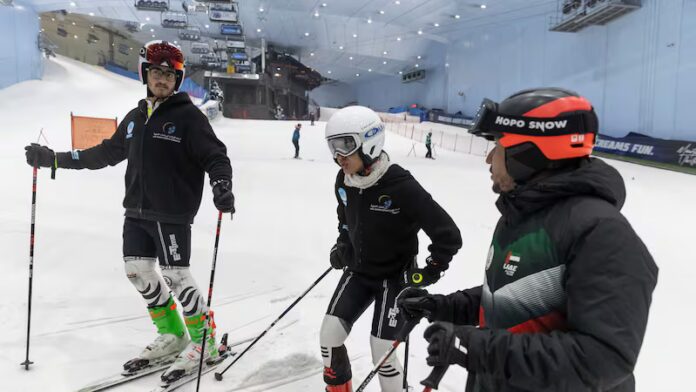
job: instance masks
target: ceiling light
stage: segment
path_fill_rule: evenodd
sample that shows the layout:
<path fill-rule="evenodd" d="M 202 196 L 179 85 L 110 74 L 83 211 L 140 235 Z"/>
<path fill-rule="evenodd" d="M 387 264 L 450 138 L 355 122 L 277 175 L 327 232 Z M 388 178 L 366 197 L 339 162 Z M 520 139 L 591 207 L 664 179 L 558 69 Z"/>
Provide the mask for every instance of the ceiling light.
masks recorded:
<path fill-rule="evenodd" d="M 330 74 L 333 72 L 330 70 L 328 70 L 327 73 Z"/>
<path fill-rule="evenodd" d="M 281 74 L 277 73 L 275 73 L 274 76 L 277 77 L 281 77 Z"/>
<path fill-rule="evenodd" d="M 263 7 L 260 7 L 259 10 L 259 12 L 263 13 L 265 11 Z"/>
<path fill-rule="evenodd" d="M 397 37 L 396 39 L 397 41 L 401 41 L 401 37 Z"/>
<path fill-rule="evenodd" d="M 95 15 L 94 12 L 90 12 L 89 14 L 90 16 L 94 16 Z"/>
<path fill-rule="evenodd" d="M 353 60 L 353 56 L 351 56 L 350 55 L 349 60 Z"/>
<path fill-rule="evenodd" d="M 311 34 L 309 32 L 305 32 L 304 35 L 306 37 L 307 37 Z"/>
<path fill-rule="evenodd" d="M 155 38 L 157 36 L 154 34 L 152 34 L 152 38 Z"/>
<path fill-rule="evenodd" d="M 339 50 L 343 50 L 345 48 L 343 46 L 339 46 Z"/>
<path fill-rule="evenodd" d="M 130 47 L 129 50 L 133 50 L 133 47 Z"/>
<path fill-rule="evenodd" d="M 387 55 L 388 53 L 389 52 L 385 51 L 384 50 L 383 55 Z"/>
<path fill-rule="evenodd" d="M 357 38 L 359 36 L 355 33 L 351 36 L 353 36 L 353 38 Z"/>
<path fill-rule="evenodd" d="M 458 14 L 457 14 L 455 15 L 454 16 L 455 19 L 459 19 L 462 17 Z"/>
<path fill-rule="evenodd" d="M 386 65 L 387 63 L 387 61 L 383 61 L 383 64 Z"/>
<path fill-rule="evenodd" d="M 257 33 L 261 33 L 262 29 L 258 28 L 256 29 Z"/>
<path fill-rule="evenodd" d="M 367 21 L 368 24 L 371 24 L 372 22 L 371 18 L 368 18 Z"/>
<path fill-rule="evenodd" d="M 484 4 L 481 4 L 480 7 L 481 9 L 485 9 L 488 7 Z"/>
<path fill-rule="evenodd" d="M 320 15 L 318 11 L 315 11 L 313 15 L 313 16 L 318 18 Z"/>
<path fill-rule="evenodd" d="M 174 41 L 174 44 L 178 44 L 178 41 Z"/>
<path fill-rule="evenodd" d="M 210 28 L 210 25 L 209 24 L 205 24 L 205 28 L 208 29 Z"/>
<path fill-rule="evenodd" d="M 311 51 L 310 56 L 314 56 L 315 55 L 313 51 L 312 53 Z"/>
<path fill-rule="evenodd" d="M 51 18 L 52 21 L 55 21 L 55 18 Z"/>
<path fill-rule="evenodd" d="M 78 39 L 78 36 L 76 35 L 74 35 L 74 39 Z"/>
<path fill-rule="evenodd" d="M 154 32 L 154 28 L 153 30 L 151 27 L 150 32 Z"/>
<path fill-rule="evenodd" d="M 77 24 L 74 22 L 72 22 L 72 25 L 74 26 Z"/>
<path fill-rule="evenodd" d="M 146 19 L 145 17 L 146 21 L 150 21 L 150 17 L 146 17 Z"/>
<path fill-rule="evenodd" d="M 358 77 L 361 75 L 358 73 L 355 74 L 357 78 Z"/>
<path fill-rule="evenodd" d="M 419 64 L 415 64 L 415 67 L 418 68 L 419 66 Z"/>
<path fill-rule="evenodd" d="M 70 6 L 72 7 L 76 7 L 76 3 L 74 2 L 70 2 Z"/>
<path fill-rule="evenodd" d="M 278 67 L 276 68 L 278 72 L 279 71 L 282 70 Z"/>
<path fill-rule="evenodd" d="M 368 72 L 372 72 L 372 71 L 371 67 L 369 70 L 368 68 Z"/>
<path fill-rule="evenodd" d="M 449 63 L 445 63 L 445 67 L 449 67 L 450 66 Z"/>
<path fill-rule="evenodd" d="M 385 13 L 385 11 L 383 10 L 379 10 L 379 14 L 382 15 L 386 14 Z"/>
<path fill-rule="evenodd" d="M 433 23 L 434 28 L 435 27 L 439 27 L 440 26 L 439 23 L 435 22 L 436 23 Z"/>
<path fill-rule="evenodd" d="M 421 59 L 422 57 L 423 56 L 419 55 L 418 54 L 417 59 Z"/>
<path fill-rule="evenodd" d="M 422 35 L 423 33 L 423 31 L 419 29 L 417 33 L 419 34 L 417 35 Z"/>
<path fill-rule="evenodd" d="M 399 75 L 402 75 L 404 73 L 401 71 L 399 71 Z"/>
<path fill-rule="evenodd" d="M 327 7 L 327 3 L 322 3 L 321 6 L 323 7 Z"/>
<path fill-rule="evenodd" d="M 93 29 L 96 27 L 93 25 L 91 25 L 90 28 Z"/>
<path fill-rule="evenodd" d="M 399 0 L 397 0 L 393 2 L 395 3 L 393 4 L 400 5 L 401 4 Z"/>

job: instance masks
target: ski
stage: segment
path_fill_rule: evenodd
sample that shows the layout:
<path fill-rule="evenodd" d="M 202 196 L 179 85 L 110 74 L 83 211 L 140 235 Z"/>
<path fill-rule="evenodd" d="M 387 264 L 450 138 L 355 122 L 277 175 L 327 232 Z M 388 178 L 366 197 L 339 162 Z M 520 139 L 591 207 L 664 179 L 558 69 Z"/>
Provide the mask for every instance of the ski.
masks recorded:
<path fill-rule="evenodd" d="M 99 380 L 78 390 L 78 392 L 96 392 L 101 391 L 127 383 L 134 380 L 139 379 L 157 372 L 165 370 L 174 362 L 176 355 L 172 355 L 146 367 L 134 372 L 129 372 L 123 371 L 111 376 Z M 228 347 L 233 347 L 238 346 L 253 340 L 253 338 L 246 338 L 235 342 L 228 345 Z"/>
<path fill-rule="evenodd" d="M 189 375 L 184 376 L 170 383 L 163 384 L 151 390 L 151 392 L 172 392 L 185 385 L 198 379 L 198 373 L 197 371 Z M 215 370 L 223 361 L 236 355 L 236 353 L 228 351 L 220 355 L 220 357 L 216 359 L 211 363 L 206 363 L 202 370 L 201 377 Z"/>
<path fill-rule="evenodd" d="M 160 371 L 164 370 L 174 362 L 176 355 L 171 355 L 160 360 L 148 366 L 133 372 L 124 371 L 109 377 L 97 381 L 90 385 L 78 390 L 78 392 L 95 392 L 105 390 L 143 377 Z"/>

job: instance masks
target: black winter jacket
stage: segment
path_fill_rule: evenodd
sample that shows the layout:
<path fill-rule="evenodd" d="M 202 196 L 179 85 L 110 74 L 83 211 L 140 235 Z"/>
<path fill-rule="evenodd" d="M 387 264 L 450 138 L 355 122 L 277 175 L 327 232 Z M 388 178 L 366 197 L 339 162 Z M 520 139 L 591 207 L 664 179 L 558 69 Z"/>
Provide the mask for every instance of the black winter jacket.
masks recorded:
<path fill-rule="evenodd" d="M 434 201 L 429 193 L 425 191 L 409 172 L 397 165 L 392 164 L 376 184 L 363 190 L 344 185 L 344 172 L 339 171 L 335 185 L 335 193 L 338 203 L 339 236 L 338 241 L 346 250 L 342 256 L 349 266 L 349 270 L 376 279 L 384 279 L 396 277 L 413 264 L 418 251 L 418 233 L 422 228 L 433 242 L 428 248 L 434 260 L 441 264 L 441 269 L 445 270 L 454 255 L 462 245 L 461 235 L 455 223 L 439 204 Z"/>
<path fill-rule="evenodd" d="M 647 249 L 619 211 L 625 199 L 624 183 L 618 172 L 601 160 L 592 159 L 576 170 L 558 174 L 500 196 L 497 203 L 502 216 L 496 228 L 487 261 L 484 285 L 446 296 L 446 303 L 434 318 L 459 324 L 480 325 L 470 336 L 467 392 L 563 391 L 591 392 L 627 392 L 635 390 L 633 372 L 645 333 L 652 293 L 656 284 L 658 269 Z"/>
<path fill-rule="evenodd" d="M 215 135 L 206 117 L 191 101 L 186 93 L 180 92 L 161 103 L 148 120 L 146 100 L 141 100 L 136 108 L 130 111 L 120 123 L 114 135 L 97 146 L 78 152 L 57 153 L 58 167 L 74 169 L 100 169 L 108 165 L 113 166 L 128 158 L 128 164 L 125 177 L 125 195 L 123 203 L 128 217 L 178 224 L 192 223 L 201 202 L 205 173 L 209 174 L 211 182 L 220 179 L 231 180 L 232 170 L 225 146 Z"/>

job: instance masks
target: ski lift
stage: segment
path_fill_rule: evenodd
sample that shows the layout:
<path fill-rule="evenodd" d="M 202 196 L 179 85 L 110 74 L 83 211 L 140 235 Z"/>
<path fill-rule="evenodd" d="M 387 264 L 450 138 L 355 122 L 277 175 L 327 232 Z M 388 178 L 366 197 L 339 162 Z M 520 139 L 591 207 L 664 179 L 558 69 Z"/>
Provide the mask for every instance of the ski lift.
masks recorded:
<path fill-rule="evenodd" d="M 236 40 L 227 40 L 225 44 L 226 44 L 226 48 L 230 51 L 235 51 L 238 49 L 244 50 L 245 48 L 245 43 L 244 41 Z"/>
<path fill-rule="evenodd" d="M 236 7 L 231 3 L 212 3 L 214 4 L 209 4 L 208 9 L 209 12 L 215 11 L 232 12 L 237 12 Z"/>
<path fill-rule="evenodd" d="M 225 10 L 213 9 L 212 4 L 209 10 L 208 16 L 211 21 L 238 23 L 238 14 L 234 7 L 230 7 L 230 10 Z"/>
<path fill-rule="evenodd" d="M 205 42 L 196 42 L 191 44 L 191 52 L 195 54 L 206 54 L 210 52 L 210 47 L 209 43 Z"/>
<path fill-rule="evenodd" d="M 67 37 L 68 33 L 65 29 L 61 27 L 57 27 L 56 32 L 60 37 Z"/>
<path fill-rule="evenodd" d="M 93 44 L 100 41 L 100 39 L 97 35 L 90 33 L 88 33 L 87 38 L 87 43 L 89 44 Z"/>
<path fill-rule="evenodd" d="M 237 24 L 221 24 L 220 27 L 220 34 L 230 36 L 230 35 L 235 36 L 240 36 L 243 34 L 241 25 Z"/>
<path fill-rule="evenodd" d="M 194 12 L 207 12 L 208 9 L 206 5 L 199 2 L 200 1 L 188 0 L 183 0 L 182 3 L 182 7 L 184 11 L 185 12 L 189 13 Z"/>
<path fill-rule="evenodd" d="M 161 23 L 162 27 L 167 28 L 185 28 L 188 23 L 186 14 L 182 12 L 174 11 L 166 11 L 161 13 Z"/>
<path fill-rule="evenodd" d="M 135 8 L 140 10 L 153 11 L 164 11 L 170 9 L 169 0 L 163 1 L 165 0 L 135 0 Z"/>
<path fill-rule="evenodd" d="M 125 21 L 125 28 L 131 33 L 135 33 L 140 31 L 141 30 L 140 25 L 138 22 L 127 21 L 126 23 Z"/>
<path fill-rule="evenodd" d="M 184 41 L 199 41 L 201 37 L 201 32 L 199 28 L 195 27 L 190 27 L 185 29 L 179 30 L 179 39 L 180 39 Z"/>

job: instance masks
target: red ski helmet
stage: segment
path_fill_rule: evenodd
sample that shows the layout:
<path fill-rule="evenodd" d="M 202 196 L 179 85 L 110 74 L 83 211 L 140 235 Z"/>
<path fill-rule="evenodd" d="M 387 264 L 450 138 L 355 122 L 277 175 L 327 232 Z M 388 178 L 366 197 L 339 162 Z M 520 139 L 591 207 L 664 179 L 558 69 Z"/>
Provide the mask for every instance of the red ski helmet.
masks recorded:
<path fill-rule="evenodd" d="M 176 81 L 174 90 L 178 91 L 183 81 L 185 73 L 185 62 L 183 53 L 179 48 L 173 44 L 166 41 L 158 40 L 147 42 L 140 50 L 139 55 L 139 76 L 143 84 L 147 84 L 147 72 L 150 66 L 154 65 L 167 67 L 173 69 L 176 74 Z"/>
<path fill-rule="evenodd" d="M 499 103 L 484 99 L 470 131 L 473 135 L 483 137 L 489 140 L 497 140 L 500 145 L 506 148 L 506 165 L 509 173 L 516 181 L 525 181 L 540 170 L 561 166 L 570 160 L 574 161 L 578 158 L 588 157 L 592 151 L 598 131 L 598 119 L 590 102 L 574 92 L 558 88 L 538 88 L 518 92 Z"/>

